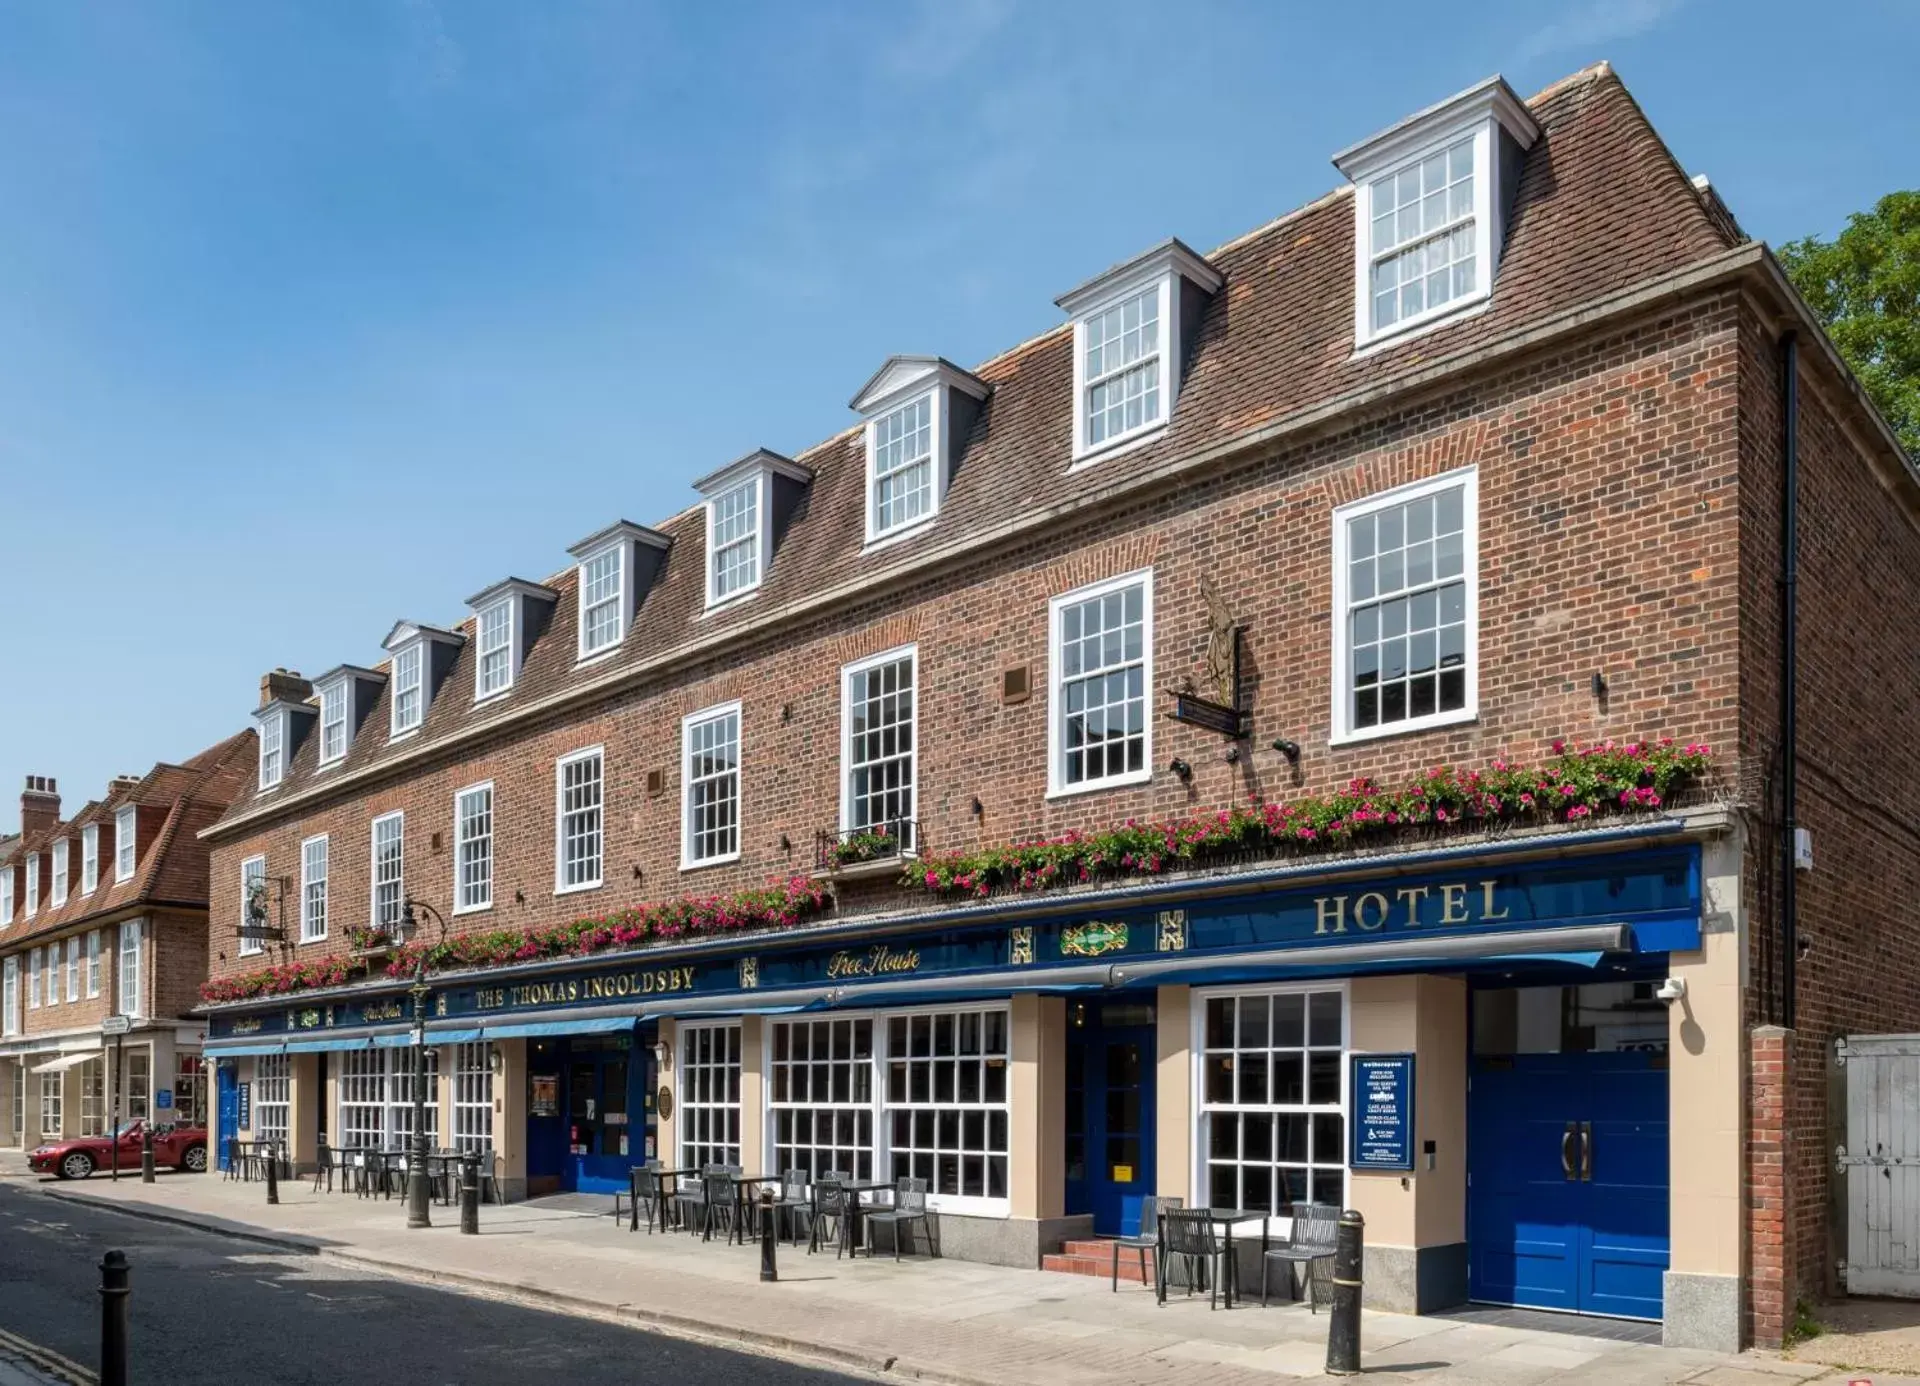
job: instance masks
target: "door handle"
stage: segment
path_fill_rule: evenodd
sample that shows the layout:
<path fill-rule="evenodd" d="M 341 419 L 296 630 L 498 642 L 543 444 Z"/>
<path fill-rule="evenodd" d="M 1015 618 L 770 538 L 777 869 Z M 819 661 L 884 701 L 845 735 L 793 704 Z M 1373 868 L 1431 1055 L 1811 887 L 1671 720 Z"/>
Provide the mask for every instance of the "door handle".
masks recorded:
<path fill-rule="evenodd" d="M 1581 1178 L 1582 1182 L 1591 1182 L 1593 1174 L 1593 1142 L 1591 1122 L 1582 1122 L 1581 1127 L 1582 1153 L 1582 1167 Z"/>
<path fill-rule="evenodd" d="M 1576 1134 L 1578 1122 L 1566 1122 L 1561 1145 L 1561 1160 L 1564 1180 L 1573 1181 L 1576 1177 L 1574 1165 L 1573 1144 Z"/>

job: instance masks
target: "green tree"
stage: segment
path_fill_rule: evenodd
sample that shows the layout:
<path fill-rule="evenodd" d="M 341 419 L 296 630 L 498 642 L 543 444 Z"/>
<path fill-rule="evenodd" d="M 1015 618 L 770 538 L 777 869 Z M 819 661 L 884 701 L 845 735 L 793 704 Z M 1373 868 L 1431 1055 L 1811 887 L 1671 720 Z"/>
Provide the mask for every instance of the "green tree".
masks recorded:
<path fill-rule="evenodd" d="M 1871 211 L 1850 215 L 1847 226 L 1832 242 L 1809 237 L 1784 245 L 1779 253 L 1788 274 L 1826 326 L 1826 330 L 1911 455 L 1920 458 L 1920 189 L 1888 193 Z"/>

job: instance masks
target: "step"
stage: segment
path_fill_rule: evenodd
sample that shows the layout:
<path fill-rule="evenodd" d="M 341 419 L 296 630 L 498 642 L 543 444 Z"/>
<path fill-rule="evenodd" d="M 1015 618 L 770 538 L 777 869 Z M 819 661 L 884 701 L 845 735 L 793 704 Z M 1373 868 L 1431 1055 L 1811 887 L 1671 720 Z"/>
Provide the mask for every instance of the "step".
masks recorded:
<path fill-rule="evenodd" d="M 1064 1252 L 1043 1256 L 1042 1265 L 1043 1270 L 1108 1279 L 1114 1274 L 1110 1250 L 1102 1250 L 1098 1255 L 1081 1255 Z M 1132 1283 L 1152 1284 L 1153 1263 L 1150 1256 L 1144 1281 L 1137 1254 L 1123 1251 L 1118 1270 L 1118 1279 Z"/>

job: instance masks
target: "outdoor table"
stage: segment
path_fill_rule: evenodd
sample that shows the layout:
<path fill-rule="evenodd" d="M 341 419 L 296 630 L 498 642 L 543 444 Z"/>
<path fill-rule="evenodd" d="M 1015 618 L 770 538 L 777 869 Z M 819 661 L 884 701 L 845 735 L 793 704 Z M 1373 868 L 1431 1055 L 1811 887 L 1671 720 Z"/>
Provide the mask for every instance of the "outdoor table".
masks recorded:
<path fill-rule="evenodd" d="M 848 1251 L 850 1255 L 855 1253 L 861 1244 L 864 1232 L 864 1213 L 866 1206 L 861 1195 L 882 1192 L 893 1192 L 896 1186 L 888 1181 L 866 1180 L 845 1182 L 840 1187 L 851 1196 L 848 1206 Z"/>
<path fill-rule="evenodd" d="M 659 1168 L 654 1171 L 657 1178 L 656 1188 L 660 1222 L 663 1229 L 667 1226 L 667 1216 L 669 1205 L 677 1191 L 678 1179 L 689 1176 L 696 1178 L 702 1177 L 698 1168 Z M 632 1177 L 630 1173 L 630 1188 Z"/>
<path fill-rule="evenodd" d="M 735 1211 L 734 1226 L 729 1238 L 730 1242 L 737 1238 L 743 1246 L 746 1240 L 745 1227 L 745 1210 L 753 1205 L 754 1201 L 749 1192 L 755 1185 L 771 1183 L 777 1185 L 782 1182 L 779 1176 L 765 1175 L 731 1175 L 735 1193 Z"/>
<path fill-rule="evenodd" d="M 1262 1222 L 1262 1250 L 1266 1247 L 1268 1220 L 1275 1215 L 1268 1211 L 1218 1207 L 1206 1207 L 1192 1211 L 1204 1212 L 1212 1222 L 1223 1227 L 1225 1235 L 1222 1248 L 1226 1270 L 1225 1283 L 1222 1287 L 1228 1309 L 1232 1307 L 1234 1295 L 1238 1287 L 1238 1268 L 1234 1252 L 1233 1228 L 1236 1223 L 1258 1220 Z M 1160 1219 L 1164 1223 L 1164 1212 Z M 1164 1244 L 1164 1230 L 1161 1237 Z"/>

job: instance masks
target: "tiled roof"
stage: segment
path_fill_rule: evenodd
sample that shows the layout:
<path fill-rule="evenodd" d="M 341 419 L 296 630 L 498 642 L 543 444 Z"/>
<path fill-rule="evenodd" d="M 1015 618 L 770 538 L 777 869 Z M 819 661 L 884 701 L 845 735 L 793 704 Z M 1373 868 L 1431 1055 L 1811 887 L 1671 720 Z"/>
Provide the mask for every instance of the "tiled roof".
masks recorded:
<path fill-rule="evenodd" d="M 1543 132 L 1523 159 L 1498 280 L 1486 310 L 1356 359 L 1353 353 L 1354 214 L 1350 190 L 1344 188 L 1231 242 L 1207 258 L 1226 278 L 1204 312 L 1173 416 L 1162 434 L 1143 446 L 1072 470 L 1072 324 L 1064 324 L 976 368 L 993 391 L 982 407 L 936 521 L 924 533 L 864 555 L 865 443 L 858 424 L 797 456 L 815 476 L 755 595 L 731 606 L 705 612 L 704 517 L 698 504 L 659 525 L 673 544 L 617 654 L 585 671 L 575 669 L 576 568 L 546 580 L 561 596 L 510 695 L 474 706 L 471 643 L 447 675 L 418 734 L 392 744 L 383 690 L 329 784 L 512 714 L 514 709 L 700 642 L 724 642 L 729 632 L 852 580 L 895 574 L 1046 507 L 1057 507 L 1151 474 L 1158 465 L 1243 436 L 1419 365 L 1503 339 L 1552 314 L 1623 291 L 1730 249 L 1729 221 L 1710 211 L 1612 70 L 1602 63 L 1557 83 L 1527 103 Z M 269 809 L 314 784 L 319 737 L 308 736 L 275 790 L 236 798 L 226 821 Z"/>
<path fill-rule="evenodd" d="M 45 900 L 31 922 L 25 919 L 24 890 L 16 890 L 13 921 L 0 921 L 0 952 L 143 906 L 204 904 L 208 895 L 208 853 L 196 834 L 219 818 L 242 786 L 250 784 L 256 753 L 255 734 L 249 729 L 203 751 L 182 765 L 158 763 L 138 783 L 87 806 L 53 830 L 10 840 L 23 852 L 42 852 L 61 836 L 77 843 L 70 851 L 70 891 L 65 905 L 52 910 Z M 97 887 L 89 896 L 79 893 L 80 872 L 79 835 L 87 821 L 110 821 L 118 809 L 130 803 L 166 813 L 159 830 L 150 837 L 129 881 L 116 882 L 112 854 L 102 849 Z"/>

